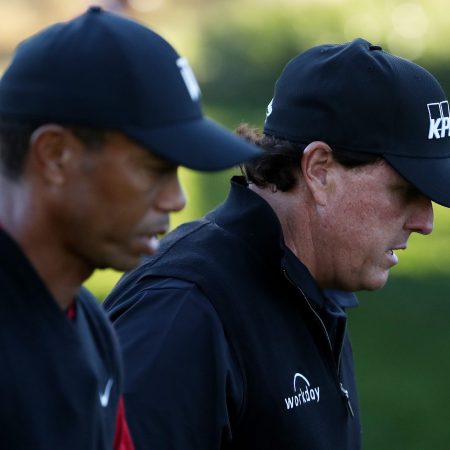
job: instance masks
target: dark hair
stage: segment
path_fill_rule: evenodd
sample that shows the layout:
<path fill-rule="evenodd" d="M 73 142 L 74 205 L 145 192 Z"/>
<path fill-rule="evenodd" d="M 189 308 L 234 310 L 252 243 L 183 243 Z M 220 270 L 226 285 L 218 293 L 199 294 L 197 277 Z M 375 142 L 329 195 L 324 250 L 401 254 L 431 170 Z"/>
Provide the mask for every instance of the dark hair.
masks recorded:
<path fill-rule="evenodd" d="M 250 182 L 260 187 L 266 187 L 272 184 L 277 190 L 284 191 L 288 191 L 296 185 L 298 178 L 301 157 L 307 145 L 302 143 L 298 143 L 264 134 L 259 130 L 251 127 L 247 124 L 242 124 L 236 129 L 236 133 L 248 141 L 257 145 L 264 150 L 263 154 L 241 165 L 241 169 L 248 182 Z M 333 148 L 333 156 L 338 163 L 348 168 L 353 168 L 378 162 L 383 160 L 382 156 L 374 154 L 343 150 L 344 149 Z"/>
<path fill-rule="evenodd" d="M 22 174 L 27 156 L 31 137 L 34 132 L 42 123 L 22 122 L 5 119 L 0 117 L 0 164 L 1 172 L 10 179 L 18 179 Z M 104 144 L 106 131 L 83 126 L 68 126 L 64 125 L 64 127 L 70 130 L 74 136 L 78 139 L 89 149 L 98 149 Z"/>

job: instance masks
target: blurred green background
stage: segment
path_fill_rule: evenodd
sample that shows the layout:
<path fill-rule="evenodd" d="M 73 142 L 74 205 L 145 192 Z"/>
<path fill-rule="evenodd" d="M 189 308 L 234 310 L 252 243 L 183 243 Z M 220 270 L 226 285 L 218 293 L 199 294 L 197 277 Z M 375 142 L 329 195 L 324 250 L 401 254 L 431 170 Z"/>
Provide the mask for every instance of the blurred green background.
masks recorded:
<path fill-rule="evenodd" d="M 320 43 L 348 41 L 356 37 L 363 37 L 391 51 L 420 63 L 433 72 L 450 94 L 450 3 L 446 0 L 401 1 L 389 0 L 105 0 L 94 2 L 137 18 L 165 36 L 191 63 L 202 87 L 204 108 L 209 116 L 232 129 L 244 121 L 261 128 L 266 106 L 272 95 L 274 82 L 288 60 L 304 49 Z M 349 328 L 354 347 L 364 432 L 364 449 L 372 450 L 448 450 L 450 446 L 450 411 L 447 403 L 450 399 L 450 348 L 450 212 L 441 207 L 435 206 L 436 228 L 430 237 L 413 236 L 407 251 L 399 254 L 400 264 L 394 269 L 385 288 L 377 292 L 359 293 L 360 307 L 351 311 Z M 0 72 L 6 64 L 16 43 L 48 23 L 69 18 L 82 11 L 91 2 L 83 0 L 67 2 L 56 0 L 0 0 Z M 229 176 L 237 170 L 202 175 L 183 169 L 181 175 L 189 200 L 187 208 L 172 217 L 172 226 L 200 216 L 223 200 L 227 193 Z M 85 283 L 101 301 L 121 274 L 107 270 L 97 272 Z"/>

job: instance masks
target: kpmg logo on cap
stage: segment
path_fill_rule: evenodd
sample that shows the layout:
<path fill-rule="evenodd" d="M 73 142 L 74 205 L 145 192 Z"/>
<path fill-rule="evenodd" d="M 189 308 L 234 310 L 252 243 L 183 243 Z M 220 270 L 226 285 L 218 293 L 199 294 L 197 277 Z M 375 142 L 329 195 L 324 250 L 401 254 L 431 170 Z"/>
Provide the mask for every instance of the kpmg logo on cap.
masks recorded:
<path fill-rule="evenodd" d="M 185 83 L 192 100 L 197 101 L 200 97 L 201 92 L 198 84 L 194 74 L 188 62 L 185 58 L 181 57 L 177 59 L 176 63 L 180 70 L 181 75 Z"/>
<path fill-rule="evenodd" d="M 438 139 L 443 138 L 446 136 L 450 136 L 450 114 L 449 105 L 448 101 L 445 101 L 437 103 L 431 103 L 427 104 L 429 115 L 430 123 L 429 130 L 428 139 Z"/>

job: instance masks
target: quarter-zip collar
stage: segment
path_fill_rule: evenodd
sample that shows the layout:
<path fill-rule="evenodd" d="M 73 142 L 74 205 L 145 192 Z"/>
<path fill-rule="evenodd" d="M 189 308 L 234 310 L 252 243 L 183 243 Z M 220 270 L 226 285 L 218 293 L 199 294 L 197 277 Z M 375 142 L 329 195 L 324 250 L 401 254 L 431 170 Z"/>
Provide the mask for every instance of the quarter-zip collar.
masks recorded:
<path fill-rule="evenodd" d="M 285 244 L 281 226 L 277 216 L 269 204 L 260 196 L 248 188 L 243 176 L 234 176 L 231 181 L 231 190 L 224 203 L 207 215 L 207 219 L 213 221 L 226 230 L 243 238 L 243 243 L 256 253 L 259 259 L 286 271 L 292 281 L 298 286 L 302 286 L 305 295 L 316 305 L 323 309 L 329 301 L 341 309 L 358 306 L 358 302 L 354 293 L 335 290 L 321 290 L 306 267 Z M 240 220 L 244 214 L 251 219 L 244 222 Z"/>
<path fill-rule="evenodd" d="M 234 176 L 231 181 L 231 189 L 225 202 L 207 215 L 206 219 L 215 223 L 226 231 L 231 233 L 241 240 L 243 244 L 253 252 L 259 261 L 279 269 L 284 252 L 283 236 L 280 223 L 275 213 L 269 204 L 260 196 L 247 187 L 245 179 L 239 176 Z M 243 216 L 247 217 L 245 221 L 241 221 Z"/>

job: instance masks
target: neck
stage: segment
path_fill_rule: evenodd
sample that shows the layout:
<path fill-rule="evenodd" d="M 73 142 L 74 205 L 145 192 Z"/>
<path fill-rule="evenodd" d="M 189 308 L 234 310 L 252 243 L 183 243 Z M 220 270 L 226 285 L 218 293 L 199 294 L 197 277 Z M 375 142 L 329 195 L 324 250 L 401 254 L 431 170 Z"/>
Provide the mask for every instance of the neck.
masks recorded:
<path fill-rule="evenodd" d="M 58 246 L 53 245 L 47 240 L 47 245 L 45 245 L 45 236 L 42 236 L 41 245 L 29 245 L 29 240 L 25 241 L 19 241 L 19 243 L 37 272 L 61 309 L 66 310 L 76 296 L 83 282 L 92 274 L 92 270 L 88 269 L 63 252 Z"/>
<path fill-rule="evenodd" d="M 314 230 L 313 220 L 311 216 L 311 202 L 306 192 L 301 186 L 297 186 L 288 192 L 274 191 L 269 188 L 260 188 L 254 185 L 248 187 L 263 198 L 272 207 L 280 222 L 283 234 L 285 244 L 308 269 L 315 279 L 316 269 L 316 254 L 313 236 L 311 230 Z"/>
<path fill-rule="evenodd" d="M 50 217 L 45 212 L 44 205 L 40 197 L 32 193 L 30 187 L 24 184 L 9 181 L 0 177 L 0 189 L 2 193 L 0 197 L 0 222 L 3 228 L 18 244 L 52 295 L 56 303 L 64 310 L 71 304 L 84 280 L 90 276 L 93 270 L 66 250 L 58 235 L 58 231 Z"/>

